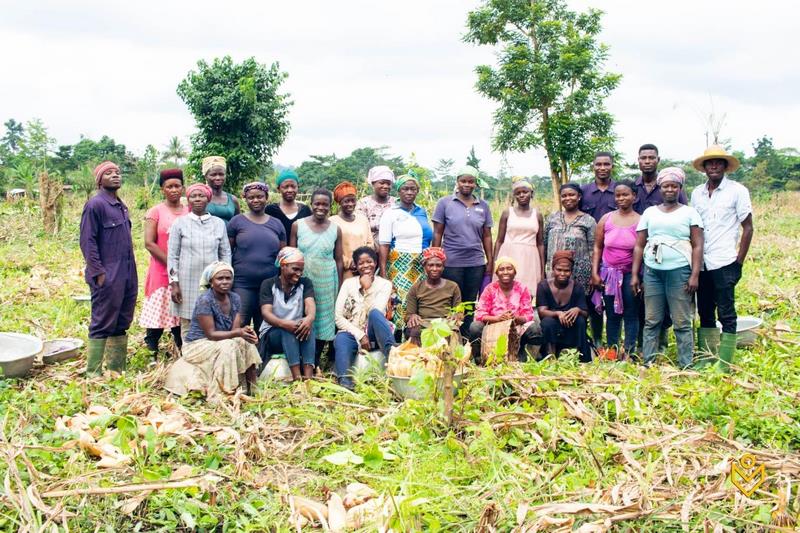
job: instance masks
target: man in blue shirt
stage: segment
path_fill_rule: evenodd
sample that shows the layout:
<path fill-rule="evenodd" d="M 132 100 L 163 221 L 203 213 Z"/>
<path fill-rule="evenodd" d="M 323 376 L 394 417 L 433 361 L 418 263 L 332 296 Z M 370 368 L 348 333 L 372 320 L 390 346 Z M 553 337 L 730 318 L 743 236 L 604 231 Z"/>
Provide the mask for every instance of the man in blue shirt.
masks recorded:
<path fill-rule="evenodd" d="M 615 184 L 612 179 L 613 165 L 613 155 L 609 152 L 596 152 L 593 164 L 594 181 L 582 186 L 582 196 L 579 209 L 584 212 L 590 215 L 598 222 L 607 213 L 616 210 L 616 205 L 614 195 L 614 188 Z"/>
<path fill-rule="evenodd" d="M 638 155 L 638 164 L 641 174 L 636 180 L 635 184 L 637 188 L 637 197 L 633 205 L 633 209 L 640 215 L 649 207 L 661 204 L 663 201 L 659 187 L 656 181 L 660 159 L 658 148 L 653 144 L 648 143 L 643 145 L 639 148 Z M 682 188 L 677 199 L 680 204 L 688 205 L 688 199 Z"/>

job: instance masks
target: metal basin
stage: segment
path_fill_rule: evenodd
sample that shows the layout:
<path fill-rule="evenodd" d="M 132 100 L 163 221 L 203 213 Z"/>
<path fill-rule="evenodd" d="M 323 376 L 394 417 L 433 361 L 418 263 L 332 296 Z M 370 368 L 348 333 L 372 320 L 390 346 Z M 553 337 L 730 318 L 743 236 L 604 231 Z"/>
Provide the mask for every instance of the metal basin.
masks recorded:
<path fill-rule="evenodd" d="M 0 332 L 0 369 L 2 369 L 2 377 L 11 378 L 25 377 L 33 366 L 35 358 L 43 351 L 43 342 L 39 339 L 33 336 L 19 333 Z"/>
<path fill-rule="evenodd" d="M 763 324 L 763 320 L 757 317 L 749 316 L 739 316 L 737 319 L 737 347 L 746 347 L 754 345 L 758 336 L 758 330 Z M 717 326 L 720 330 L 723 326 L 717 321 Z"/>
<path fill-rule="evenodd" d="M 411 384 L 411 377 L 401 377 L 389 375 L 392 390 L 401 398 L 406 399 L 423 400 L 427 398 L 427 391 Z M 453 376 L 453 391 L 457 391 L 461 384 L 463 378 L 466 372 L 462 372 Z M 437 387 L 440 394 L 443 389 L 443 378 L 437 378 Z"/>
<path fill-rule="evenodd" d="M 44 364 L 51 364 L 72 359 L 77 358 L 79 350 L 83 347 L 84 343 L 82 340 L 75 338 L 60 338 L 56 339 L 45 341 L 42 356 L 42 360 Z"/>
<path fill-rule="evenodd" d="M 386 358 L 380 350 L 374 350 L 376 351 L 365 352 L 361 351 L 357 354 L 354 365 L 355 371 L 366 371 L 367 369 L 374 368 L 384 370 L 386 365 Z"/>

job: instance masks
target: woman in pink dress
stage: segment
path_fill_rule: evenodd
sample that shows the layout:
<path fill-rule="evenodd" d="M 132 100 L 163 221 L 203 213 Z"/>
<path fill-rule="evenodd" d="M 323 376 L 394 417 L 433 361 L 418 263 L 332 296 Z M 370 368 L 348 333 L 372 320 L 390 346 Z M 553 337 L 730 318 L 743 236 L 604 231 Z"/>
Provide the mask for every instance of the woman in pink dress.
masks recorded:
<path fill-rule="evenodd" d="M 535 294 L 539 281 L 544 278 L 544 263 L 543 216 L 530 204 L 533 197 L 533 185 L 524 178 L 517 178 L 512 185 L 514 204 L 502 213 L 500 220 L 495 248 L 495 258 L 502 256 L 511 257 L 519 266 L 517 273 L 516 280 L 526 286 L 531 294 Z"/>
<path fill-rule="evenodd" d="M 187 213 L 188 207 L 180 203 L 184 188 L 182 170 L 176 169 L 164 169 L 160 174 L 160 184 L 164 200 L 146 212 L 144 236 L 145 247 L 151 256 L 145 282 L 145 299 L 139 321 L 140 326 L 146 329 L 145 343 L 155 356 L 158 351 L 158 345 L 164 329 L 170 329 L 176 346 L 181 348 L 180 317 L 173 316 L 170 309 L 171 295 L 166 264 L 167 256 L 168 232 L 175 219 Z"/>

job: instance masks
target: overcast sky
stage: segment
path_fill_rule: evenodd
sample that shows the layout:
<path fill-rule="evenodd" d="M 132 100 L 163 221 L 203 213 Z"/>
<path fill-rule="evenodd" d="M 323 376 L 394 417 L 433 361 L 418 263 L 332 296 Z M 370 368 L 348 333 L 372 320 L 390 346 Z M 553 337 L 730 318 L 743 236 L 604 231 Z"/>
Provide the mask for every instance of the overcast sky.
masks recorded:
<path fill-rule="evenodd" d="M 364 1 L 224 2 L 170 0 L 133 2 L 1 0 L 0 33 L 0 120 L 41 118 L 61 145 L 75 143 L 81 134 L 94 138 L 107 134 L 139 154 L 149 142 L 160 149 L 176 134 L 187 143 L 195 123 L 174 89 L 198 60 L 230 55 L 237 61 L 252 55 L 265 64 L 275 61 L 290 75 L 285 86 L 295 103 L 290 113 L 291 129 L 274 162 L 297 166 L 312 153 L 345 155 L 357 147 L 387 145 L 392 153 L 406 157 L 414 153 L 421 164 L 434 168 L 439 158 L 452 158 L 461 165 L 473 144 L 485 171 L 497 172 L 502 155 L 490 153 L 492 103 L 474 92 L 474 65 L 493 62 L 493 51 L 462 43 L 467 12 L 479 2 L 450 0 L 387 2 Z M 571 0 L 572 8 L 599 7 L 605 10 L 603 40 L 611 47 L 607 69 L 624 74 L 622 82 L 607 103 L 617 120 L 618 148 L 631 160 L 639 144 L 654 141 L 664 156 L 686 160 L 700 154 L 705 146 L 704 116 L 713 109 L 727 118 L 721 135 L 749 153 L 752 142 L 764 133 L 772 136 L 777 146 L 799 146 L 800 33 L 797 29 L 799 7 L 788 0 L 713 1 Z M 547 166 L 542 151 L 507 155 L 508 170 L 515 174 L 547 174 Z"/>

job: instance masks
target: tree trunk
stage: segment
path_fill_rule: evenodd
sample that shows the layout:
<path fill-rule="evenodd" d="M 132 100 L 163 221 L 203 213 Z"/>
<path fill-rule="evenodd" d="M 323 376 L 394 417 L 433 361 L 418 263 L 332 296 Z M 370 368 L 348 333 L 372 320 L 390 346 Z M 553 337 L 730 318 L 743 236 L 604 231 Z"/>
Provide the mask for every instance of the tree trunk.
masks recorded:
<path fill-rule="evenodd" d="M 52 234 L 56 234 L 58 230 L 58 223 L 61 199 L 63 194 L 63 187 L 59 180 L 50 180 L 48 173 L 45 171 L 39 174 L 40 204 L 42 211 L 44 229 L 46 233 Z"/>

